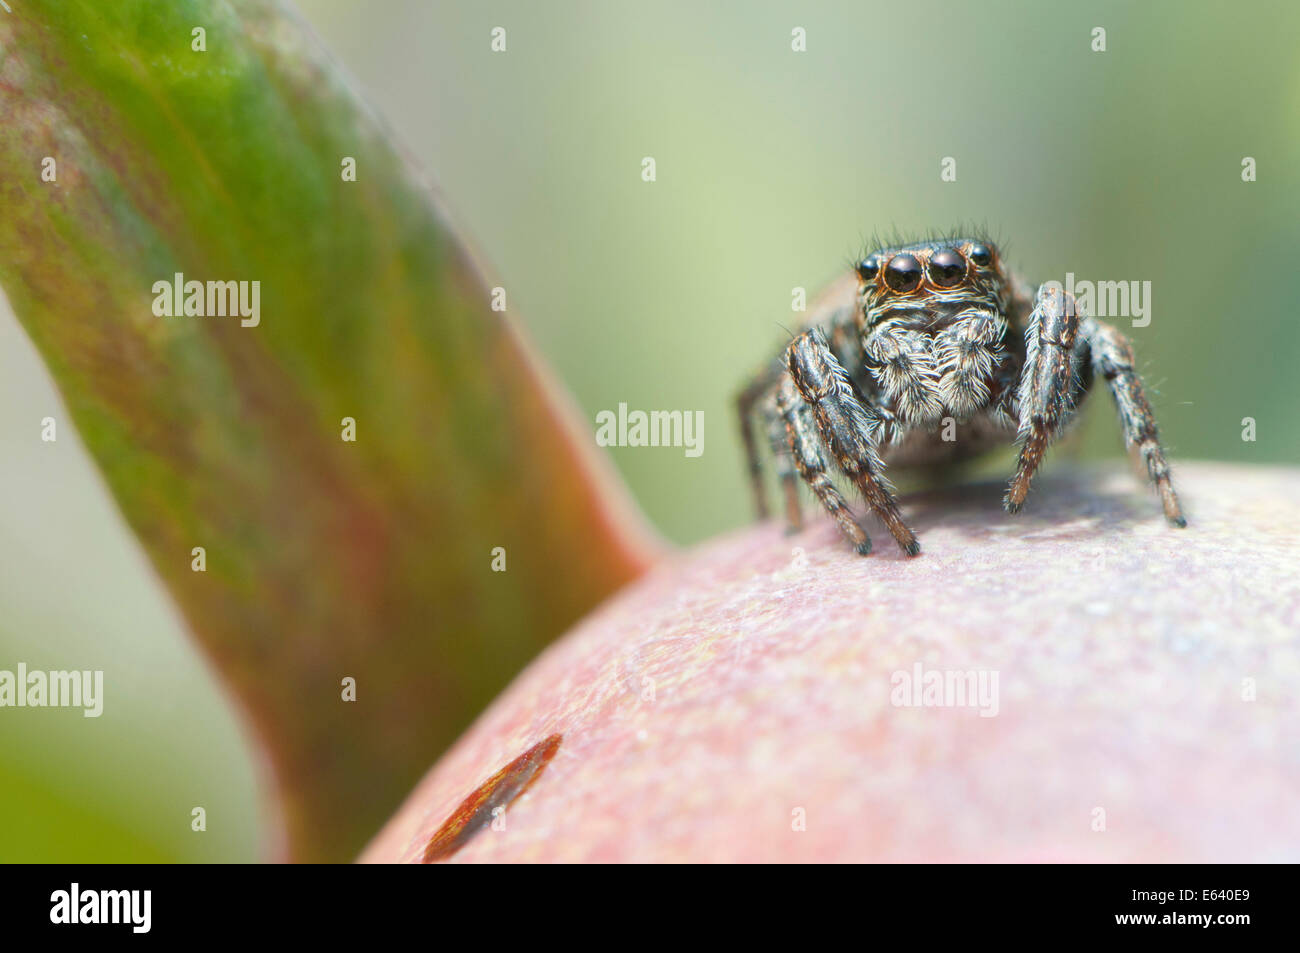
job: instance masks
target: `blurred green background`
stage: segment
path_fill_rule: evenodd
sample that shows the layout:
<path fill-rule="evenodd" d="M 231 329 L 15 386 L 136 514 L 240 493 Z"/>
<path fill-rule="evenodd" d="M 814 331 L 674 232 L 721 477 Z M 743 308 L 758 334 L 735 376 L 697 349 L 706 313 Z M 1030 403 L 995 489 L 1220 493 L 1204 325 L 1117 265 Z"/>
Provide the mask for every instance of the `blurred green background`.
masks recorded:
<path fill-rule="evenodd" d="M 974 220 L 1005 238 L 1011 260 L 1028 279 L 1150 280 L 1152 323 L 1132 333 L 1171 457 L 1294 463 L 1300 446 L 1300 408 L 1291 363 L 1300 357 L 1300 331 L 1292 291 L 1300 240 L 1300 8 L 1265 2 L 1051 5 L 1025 3 L 583 3 L 306 0 L 297 4 L 365 96 L 434 179 L 468 239 L 507 291 L 509 305 L 588 417 L 618 407 L 705 412 L 704 455 L 691 460 L 676 448 L 626 448 L 609 451 L 648 515 L 668 538 L 686 544 L 747 522 L 750 513 L 730 401 L 740 384 L 784 340 L 793 286 L 813 292 L 836 275 L 877 229 L 919 233 Z M 257 755 L 90 465 L 31 346 L 5 306 L 0 308 L 0 665 L 105 670 L 106 712 L 96 721 L 67 710 L 0 710 L 0 860 L 249 860 L 267 856 L 267 820 L 257 781 Z M 1084 457 L 1118 454 L 1121 439 L 1107 398 L 1091 401 L 1079 445 Z M 60 418 L 58 443 L 40 442 L 40 419 Z M 207 808 L 208 832 L 190 832 L 190 808 Z M 1241 181 L 1242 157 L 1258 160 L 1258 182 Z M 506 28 L 506 53 L 490 51 L 491 29 Z M 942 157 L 956 158 L 957 181 L 940 181 Z M 1257 441 L 1241 440 L 1243 416 L 1257 420 Z M 657 182 L 641 181 L 644 156 L 656 159 Z M 1092 28 L 1106 28 L 1106 52 L 1092 51 Z M 793 28 L 806 30 L 807 52 L 791 51 Z"/>

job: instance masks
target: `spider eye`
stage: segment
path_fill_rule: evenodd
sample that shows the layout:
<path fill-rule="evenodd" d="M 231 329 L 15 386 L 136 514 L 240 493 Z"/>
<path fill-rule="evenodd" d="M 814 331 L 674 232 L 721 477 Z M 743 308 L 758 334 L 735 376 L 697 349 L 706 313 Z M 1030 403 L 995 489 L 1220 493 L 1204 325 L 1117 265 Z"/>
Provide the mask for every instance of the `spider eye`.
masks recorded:
<path fill-rule="evenodd" d="M 873 281 L 879 273 L 879 261 L 874 255 L 863 260 L 857 265 L 856 270 L 861 279 L 865 281 Z"/>
<path fill-rule="evenodd" d="M 973 244 L 969 250 L 969 254 L 972 261 L 979 266 L 986 266 L 990 264 L 992 260 L 992 255 L 990 249 L 986 246 L 982 244 Z"/>
<path fill-rule="evenodd" d="M 922 274 L 922 267 L 917 258 L 910 254 L 900 254 L 893 257 L 888 264 L 885 271 L 885 282 L 892 291 L 899 292 L 908 292 L 917 288 L 921 282 Z"/>
<path fill-rule="evenodd" d="M 957 285 L 964 279 L 966 271 L 966 262 L 959 253 L 952 249 L 941 249 L 933 254 L 929 260 L 928 267 L 930 279 L 936 286 L 948 288 Z"/>

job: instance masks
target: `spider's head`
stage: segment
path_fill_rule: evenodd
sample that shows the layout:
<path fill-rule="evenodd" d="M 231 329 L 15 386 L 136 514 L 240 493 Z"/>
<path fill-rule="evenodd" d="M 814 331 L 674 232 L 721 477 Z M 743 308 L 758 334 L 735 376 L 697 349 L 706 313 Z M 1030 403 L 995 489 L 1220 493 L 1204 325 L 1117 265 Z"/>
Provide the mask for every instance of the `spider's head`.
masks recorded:
<path fill-rule="evenodd" d="M 859 294 L 867 324 L 873 325 L 891 315 L 896 318 L 907 316 L 918 326 L 940 327 L 948 323 L 958 314 L 972 307 L 999 308 L 1007 282 L 999 252 L 990 241 L 974 238 L 953 238 L 880 249 L 862 259 L 856 266 L 859 282 Z"/>

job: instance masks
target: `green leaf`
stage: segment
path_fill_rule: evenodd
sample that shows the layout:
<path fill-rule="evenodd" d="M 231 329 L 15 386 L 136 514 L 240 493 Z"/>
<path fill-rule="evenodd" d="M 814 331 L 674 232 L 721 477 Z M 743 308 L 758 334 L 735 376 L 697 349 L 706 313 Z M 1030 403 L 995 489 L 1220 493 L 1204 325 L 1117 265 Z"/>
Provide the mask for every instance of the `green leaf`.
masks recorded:
<path fill-rule="evenodd" d="M 645 567 L 653 546 L 504 315 L 491 311 L 489 290 L 448 228 L 435 196 L 412 175 L 377 122 L 357 101 L 296 19 L 271 3 L 17 0 L 0 20 L 0 283 L 57 382 L 90 453 L 207 654 L 244 704 L 270 756 L 292 857 L 306 861 L 352 857 L 434 758 L 524 663 L 582 613 Z M 155 315 L 155 284 L 183 280 L 260 282 L 259 318 Z M 193 548 L 205 549 L 206 572 L 192 571 Z M 505 550 L 506 572 L 492 571 L 493 548 Z M 356 159 L 356 181 L 344 181 L 343 158 Z M 342 681 L 356 679 L 356 702 L 344 701 Z M 344 417 L 355 420 L 355 441 L 343 440 Z"/>

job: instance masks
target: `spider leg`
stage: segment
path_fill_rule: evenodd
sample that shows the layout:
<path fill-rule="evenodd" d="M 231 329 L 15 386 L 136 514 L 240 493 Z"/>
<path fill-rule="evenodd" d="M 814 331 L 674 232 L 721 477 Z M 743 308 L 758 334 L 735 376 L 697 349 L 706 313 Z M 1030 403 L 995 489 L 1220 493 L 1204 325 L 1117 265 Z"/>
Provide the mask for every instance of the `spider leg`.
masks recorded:
<path fill-rule="evenodd" d="M 848 374 L 829 348 L 825 334 L 819 327 L 800 334 L 785 352 L 790 379 L 809 412 L 823 443 L 840 470 L 853 481 L 869 506 L 885 523 L 901 549 L 909 556 L 919 555 L 920 547 L 914 535 L 903 521 L 896 501 L 879 476 L 883 466 L 876 452 L 875 440 L 880 418 L 866 406 Z M 856 544 L 856 539 L 841 520 L 841 527 Z M 782 396 L 789 392 L 783 386 Z"/>
<path fill-rule="evenodd" d="M 1136 447 L 1143 458 L 1150 479 L 1159 493 L 1166 518 L 1173 526 L 1185 527 L 1186 523 L 1171 482 L 1170 470 L 1159 442 L 1155 419 L 1140 378 L 1135 370 L 1132 344 L 1115 327 L 1085 316 L 1081 329 L 1090 351 L 1094 373 L 1105 379 L 1117 405 L 1127 448 Z"/>
<path fill-rule="evenodd" d="M 766 519 L 769 514 L 768 506 L 762 482 L 762 469 L 753 430 L 754 408 L 759 399 L 771 393 L 780 375 L 780 369 L 773 365 L 756 375 L 737 397 L 736 404 L 755 508 L 759 519 Z"/>
<path fill-rule="evenodd" d="M 785 510 L 787 534 L 797 533 L 802 527 L 802 513 L 798 492 L 798 475 L 795 463 L 795 455 L 790 445 L 785 416 L 778 405 L 778 395 L 775 390 L 759 405 L 760 413 L 766 422 L 768 438 L 772 448 L 775 467 L 782 488 Z M 810 422 L 806 425 L 811 428 Z"/>
<path fill-rule="evenodd" d="M 1023 505 L 1032 479 L 1043 458 L 1050 441 L 1059 433 L 1073 411 L 1082 386 L 1075 369 L 1080 356 L 1075 352 L 1080 323 L 1074 298 L 1060 288 L 1044 285 L 1039 288 L 1025 334 L 1026 357 L 1018 392 L 1019 439 L 1021 447 L 1017 469 L 1004 498 L 1004 507 L 1009 514 L 1019 512 Z"/>
<path fill-rule="evenodd" d="M 811 411 L 800 395 L 792 380 L 786 377 L 778 393 L 777 404 L 785 422 L 789 448 L 794 467 L 838 525 L 842 533 L 853 545 L 861 556 L 871 552 L 871 539 L 856 521 L 848 504 L 828 476 L 826 460 L 822 452 L 815 422 Z"/>

